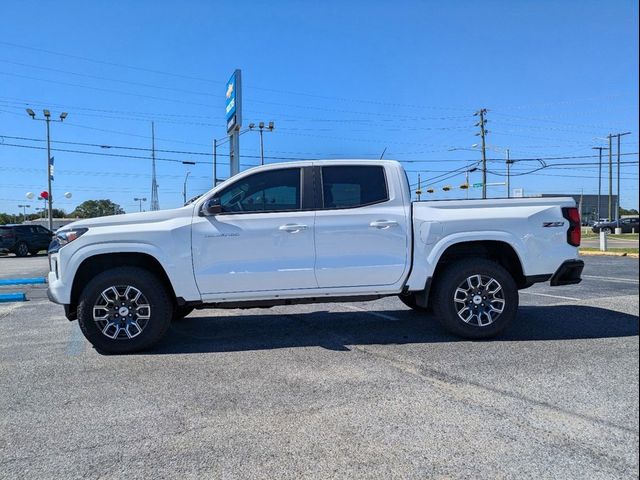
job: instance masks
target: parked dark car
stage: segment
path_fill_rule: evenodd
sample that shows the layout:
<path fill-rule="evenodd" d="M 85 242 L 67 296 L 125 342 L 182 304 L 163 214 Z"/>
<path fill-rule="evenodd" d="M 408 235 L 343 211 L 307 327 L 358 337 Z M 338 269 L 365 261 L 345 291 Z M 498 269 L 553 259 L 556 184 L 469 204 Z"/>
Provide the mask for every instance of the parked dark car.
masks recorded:
<path fill-rule="evenodd" d="M 15 253 L 18 257 L 23 257 L 30 254 L 35 255 L 39 251 L 47 249 L 54 234 L 46 228 L 39 225 L 0 225 L 0 251 Z"/>
<path fill-rule="evenodd" d="M 624 218 L 619 220 L 622 233 L 632 233 L 632 231 L 639 232 L 639 217 L 633 218 Z M 610 222 L 597 222 L 592 228 L 593 233 L 599 233 L 600 231 L 604 231 L 610 233 L 614 232 L 617 225 L 615 221 Z"/>

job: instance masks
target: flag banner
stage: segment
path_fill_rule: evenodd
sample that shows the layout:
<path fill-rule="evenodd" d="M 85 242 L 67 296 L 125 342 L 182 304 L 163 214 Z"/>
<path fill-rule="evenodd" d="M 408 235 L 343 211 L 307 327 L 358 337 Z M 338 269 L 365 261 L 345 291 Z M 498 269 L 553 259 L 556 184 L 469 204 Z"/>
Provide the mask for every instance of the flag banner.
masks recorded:
<path fill-rule="evenodd" d="M 51 157 L 49 163 L 49 173 L 51 181 L 55 180 L 54 179 L 54 157 Z"/>

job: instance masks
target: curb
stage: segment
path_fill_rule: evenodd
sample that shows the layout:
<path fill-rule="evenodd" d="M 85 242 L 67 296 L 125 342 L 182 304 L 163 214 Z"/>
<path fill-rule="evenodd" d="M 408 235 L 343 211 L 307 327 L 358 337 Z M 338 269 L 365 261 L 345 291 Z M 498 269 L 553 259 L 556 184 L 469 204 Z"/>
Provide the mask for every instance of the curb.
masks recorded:
<path fill-rule="evenodd" d="M 13 302 L 22 301 L 26 301 L 26 294 L 21 292 L 16 292 L 18 293 L 14 293 L 0 294 L 0 303 Z"/>
<path fill-rule="evenodd" d="M 45 284 L 47 280 L 43 277 L 39 277 L 37 278 L 29 278 L 7 279 L 0 279 L 0 286 L 11 285 L 17 285 L 40 284 Z"/>
<path fill-rule="evenodd" d="M 579 254 L 583 256 L 614 256 L 621 257 L 640 258 L 638 253 L 633 253 L 619 252 L 597 251 L 580 251 Z"/>

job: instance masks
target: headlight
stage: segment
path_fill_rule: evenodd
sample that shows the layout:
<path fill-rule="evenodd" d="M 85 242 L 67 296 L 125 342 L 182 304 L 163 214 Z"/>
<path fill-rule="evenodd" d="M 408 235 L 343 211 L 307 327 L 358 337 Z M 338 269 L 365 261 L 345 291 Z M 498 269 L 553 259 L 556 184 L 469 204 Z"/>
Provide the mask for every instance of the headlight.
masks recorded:
<path fill-rule="evenodd" d="M 71 230 L 66 230 L 58 231 L 55 238 L 61 247 L 75 240 L 81 236 L 89 230 L 86 228 L 78 228 Z"/>

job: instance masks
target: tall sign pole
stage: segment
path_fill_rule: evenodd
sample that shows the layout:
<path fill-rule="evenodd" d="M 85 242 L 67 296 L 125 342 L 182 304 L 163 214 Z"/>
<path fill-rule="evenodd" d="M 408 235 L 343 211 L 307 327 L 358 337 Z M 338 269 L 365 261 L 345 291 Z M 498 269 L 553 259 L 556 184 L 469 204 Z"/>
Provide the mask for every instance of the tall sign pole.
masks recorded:
<path fill-rule="evenodd" d="M 241 70 L 237 68 L 227 83 L 226 88 L 225 116 L 227 129 L 227 133 L 229 137 L 230 151 L 230 176 L 236 175 L 240 170 L 240 158 L 239 135 L 242 122 L 242 113 Z"/>

